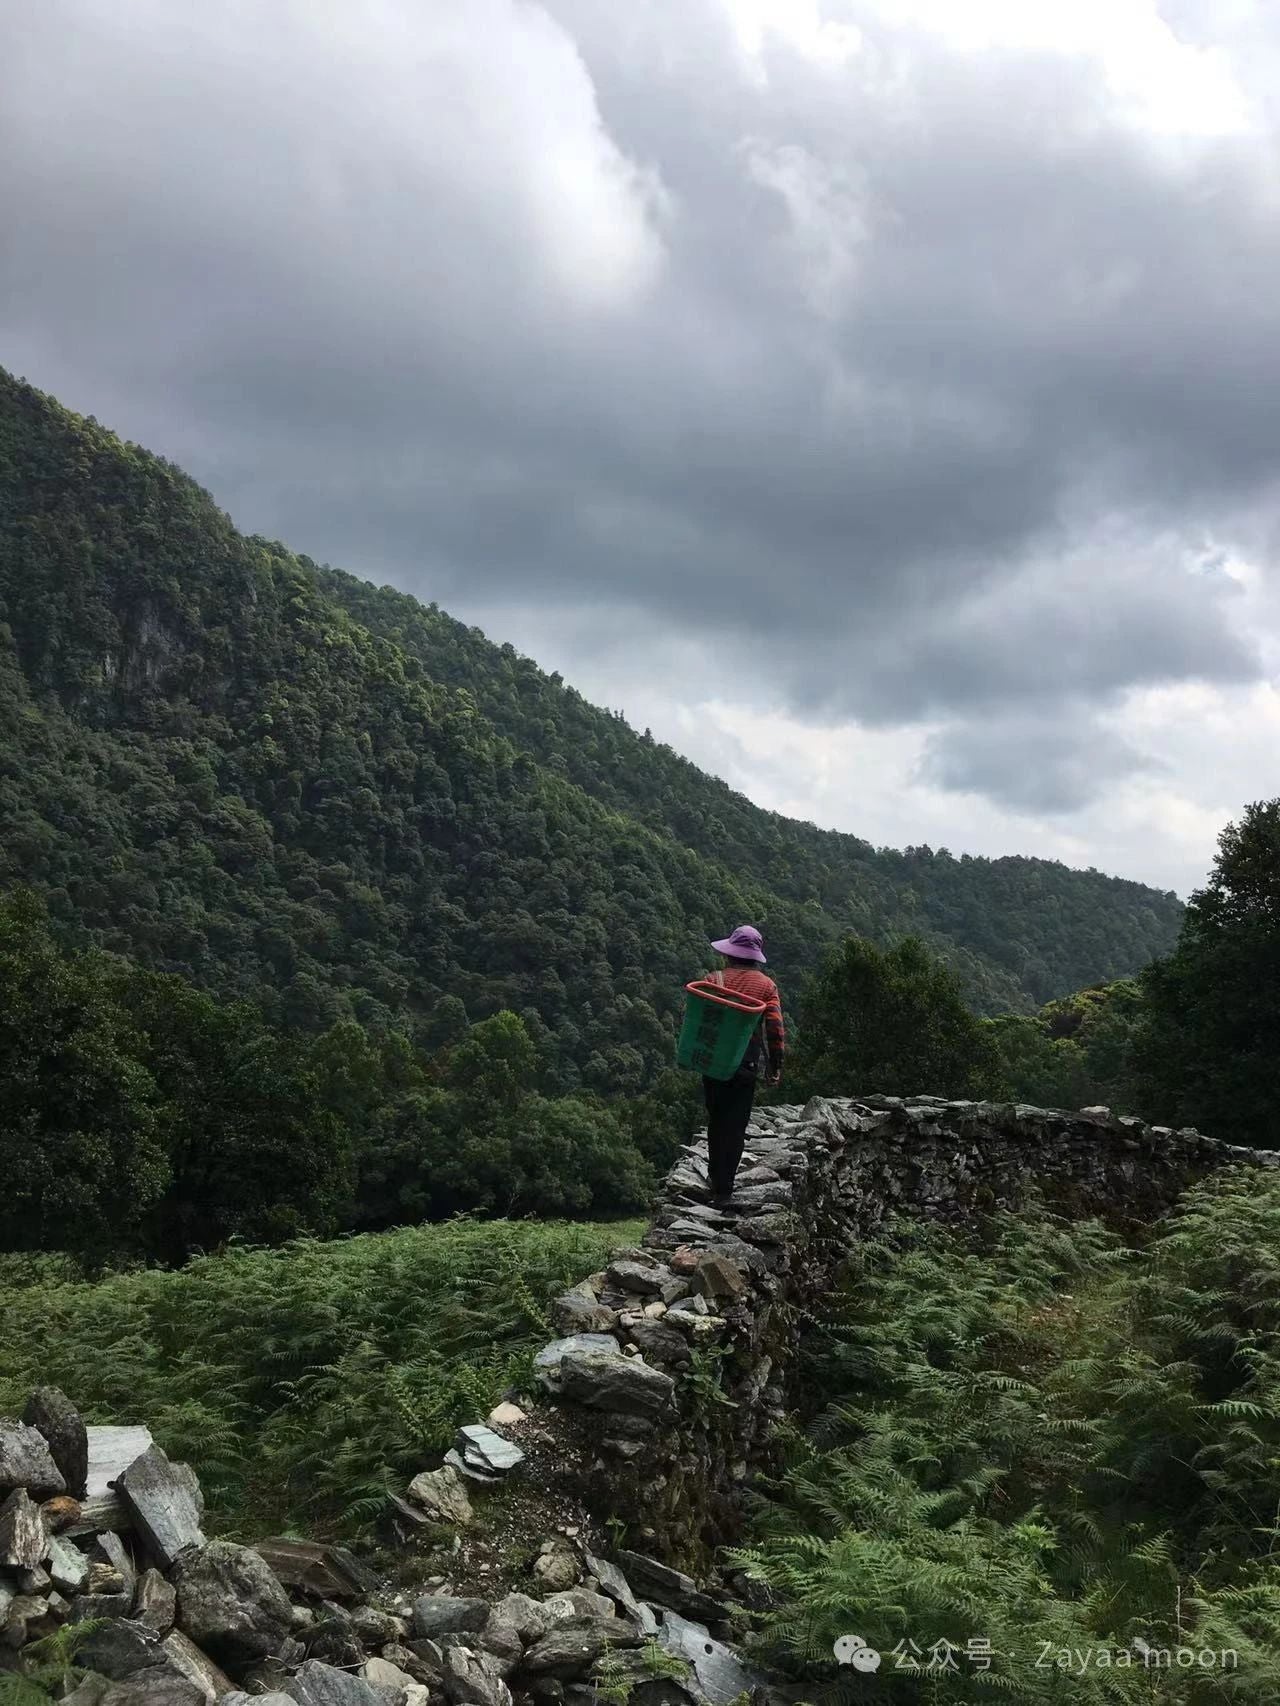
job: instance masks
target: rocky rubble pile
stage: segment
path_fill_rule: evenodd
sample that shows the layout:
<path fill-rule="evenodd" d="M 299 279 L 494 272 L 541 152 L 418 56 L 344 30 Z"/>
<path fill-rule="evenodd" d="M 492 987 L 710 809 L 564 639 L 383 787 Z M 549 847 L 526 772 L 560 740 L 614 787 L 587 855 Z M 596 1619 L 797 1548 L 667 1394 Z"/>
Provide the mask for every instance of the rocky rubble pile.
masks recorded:
<path fill-rule="evenodd" d="M 189 1467 L 170 1461 L 141 1428 L 86 1428 L 65 1395 L 47 1388 L 35 1394 L 21 1419 L 0 1420 L 0 1668 L 42 1683 L 70 1706 L 246 1706 L 250 1696 L 267 1706 L 595 1706 L 602 1694 L 642 1706 L 720 1706 L 761 1693 L 759 1680 L 712 1630 L 723 1630 L 727 1609 L 678 1571 L 640 1555 L 601 1556 L 583 1526 L 548 1538 L 528 1573 L 529 1590 L 471 1596 L 437 1574 L 413 1590 L 393 1589 L 344 1548 L 279 1537 L 251 1547 L 205 1537 L 201 1488 Z M 414 1478 L 391 1514 L 462 1530 L 476 1520 L 464 1474 L 477 1486 L 519 1469 L 525 1454 L 491 1424 L 523 1413 L 505 1405 L 485 1424 L 463 1430 L 451 1460 Z M 60 1630 L 76 1634 L 74 1646 L 48 1674 Z"/>

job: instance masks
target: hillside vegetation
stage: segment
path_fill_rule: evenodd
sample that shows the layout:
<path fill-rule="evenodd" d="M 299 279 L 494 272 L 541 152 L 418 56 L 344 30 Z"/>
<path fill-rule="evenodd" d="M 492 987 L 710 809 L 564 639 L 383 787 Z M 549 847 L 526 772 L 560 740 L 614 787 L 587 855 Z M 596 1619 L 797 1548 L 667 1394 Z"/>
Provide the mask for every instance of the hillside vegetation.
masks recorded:
<path fill-rule="evenodd" d="M 707 938 L 746 918 L 767 924 L 775 967 L 794 981 L 850 929 L 882 942 L 910 928 L 953 964 L 980 1011 L 1022 1011 L 1088 982 L 1131 972 L 1172 943 L 1181 909 L 1172 895 L 1042 861 L 962 859 L 924 849 L 894 854 L 764 812 L 517 656 L 405 596 L 320 568 L 263 539 L 245 538 L 181 471 L 0 374 L 0 880 L 34 885 L 60 929 L 226 997 L 251 997 L 269 1022 L 316 1033 L 347 1017 L 430 1048 L 504 1009 L 520 1015 L 542 1056 L 549 1091 L 632 1092 L 668 1061 L 683 981 L 702 964 Z"/>
<path fill-rule="evenodd" d="M 124 1271 L 93 1282 L 65 1257 L 0 1256 L 0 1415 L 17 1413 L 34 1385 L 54 1382 L 73 1392 L 90 1421 L 147 1423 L 166 1450 L 194 1465 L 208 1494 L 211 1517 L 231 1533 L 246 1536 L 297 1523 L 307 1531 L 358 1530 L 384 1509 L 386 1494 L 450 1446 L 457 1426 L 484 1415 L 508 1385 L 528 1382 L 531 1354 L 554 1333 L 542 1310 L 550 1297 L 603 1263 L 611 1247 L 639 1236 L 639 1225 L 462 1221 L 328 1242 L 300 1241 L 275 1251 L 239 1248 L 196 1260 L 180 1271 Z"/>
<path fill-rule="evenodd" d="M 1063 1224 L 1044 1214 L 1003 1215 L 965 1234 L 903 1221 L 879 1242 L 857 1248 L 822 1330 L 806 1339 L 809 1379 L 823 1406 L 809 1427 L 790 1429 L 785 1472 L 758 1500 L 755 1543 L 738 1557 L 776 1596 L 762 1640 L 767 1654 L 806 1683 L 806 1697 L 852 1698 L 984 1700 L 994 1684 L 1021 1702 L 1274 1701 L 1280 1641 L 1276 1463 L 1280 1439 L 1280 1179 L 1251 1171 L 1195 1189 L 1144 1250 L 1127 1249 L 1098 1223 Z M 833 1645 L 852 1633 L 882 1656 L 874 1683 L 837 1667 Z M 1167 1655 L 1149 1668 L 1143 1648 Z"/>

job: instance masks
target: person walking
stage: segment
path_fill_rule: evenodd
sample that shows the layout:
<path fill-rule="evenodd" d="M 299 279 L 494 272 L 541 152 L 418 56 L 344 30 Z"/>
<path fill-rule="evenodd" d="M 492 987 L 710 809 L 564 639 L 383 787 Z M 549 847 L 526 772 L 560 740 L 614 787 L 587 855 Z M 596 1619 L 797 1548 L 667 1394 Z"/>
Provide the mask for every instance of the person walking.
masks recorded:
<path fill-rule="evenodd" d="M 703 1077 L 708 1119 L 709 1179 L 714 1207 L 729 1206 L 760 1076 L 770 1088 L 780 1084 L 785 1052 L 785 1029 L 777 984 L 759 968 L 767 963 L 760 931 L 746 924 L 735 929 L 729 937 L 711 943 L 712 948 L 726 959 L 724 969 L 711 974 L 710 980 L 729 990 L 765 1003 L 764 1015 L 733 1078 L 726 1081 Z"/>

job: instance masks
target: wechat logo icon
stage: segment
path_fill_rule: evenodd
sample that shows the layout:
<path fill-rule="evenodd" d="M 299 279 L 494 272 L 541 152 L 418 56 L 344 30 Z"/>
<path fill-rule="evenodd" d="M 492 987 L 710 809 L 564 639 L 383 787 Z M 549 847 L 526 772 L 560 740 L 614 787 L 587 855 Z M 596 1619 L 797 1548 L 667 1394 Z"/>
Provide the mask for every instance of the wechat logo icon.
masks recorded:
<path fill-rule="evenodd" d="M 860 1636 L 850 1634 L 839 1637 L 834 1643 L 833 1650 L 837 1662 L 843 1665 L 850 1665 L 857 1671 L 867 1673 L 877 1671 L 881 1662 L 880 1654 L 868 1646 Z"/>

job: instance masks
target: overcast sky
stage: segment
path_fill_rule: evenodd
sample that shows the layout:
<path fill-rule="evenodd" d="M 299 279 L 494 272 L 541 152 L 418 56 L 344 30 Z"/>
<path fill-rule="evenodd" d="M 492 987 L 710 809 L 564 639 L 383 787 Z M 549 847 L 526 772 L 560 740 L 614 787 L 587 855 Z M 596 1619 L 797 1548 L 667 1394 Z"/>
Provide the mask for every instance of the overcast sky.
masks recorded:
<path fill-rule="evenodd" d="M 521 649 L 768 805 L 886 843 L 1047 854 L 1187 891 L 1204 876 L 1219 828 L 1249 800 L 1280 793 L 1280 533 L 1280 10 L 1263 0 L 112 0 L 0 0 L 0 363 L 191 470 L 242 526 L 439 603 Z"/>

